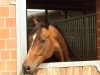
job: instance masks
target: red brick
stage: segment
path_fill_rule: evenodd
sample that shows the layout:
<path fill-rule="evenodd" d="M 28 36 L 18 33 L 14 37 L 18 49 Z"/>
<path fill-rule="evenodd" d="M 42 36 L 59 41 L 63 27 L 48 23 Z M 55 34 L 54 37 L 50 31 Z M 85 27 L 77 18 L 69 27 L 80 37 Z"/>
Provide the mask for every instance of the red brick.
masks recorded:
<path fill-rule="evenodd" d="M 100 20 L 100 13 L 97 13 L 96 16 L 96 20 Z"/>
<path fill-rule="evenodd" d="M 15 23 L 15 18 L 7 18 L 6 21 L 6 27 L 15 27 L 16 21 Z"/>
<path fill-rule="evenodd" d="M 96 22 L 96 27 L 100 29 L 100 22 Z"/>
<path fill-rule="evenodd" d="M 10 51 L 8 50 L 3 50 L 5 51 L 1 51 L 1 60 L 10 60 Z"/>
<path fill-rule="evenodd" d="M 100 29 L 100 13 L 96 13 L 96 28 L 99 29 Z"/>
<path fill-rule="evenodd" d="M 100 25 L 100 22 L 98 21 L 96 21 L 96 24 L 97 26 Z"/>
<path fill-rule="evenodd" d="M 100 38 L 100 30 L 97 29 L 97 38 Z"/>
<path fill-rule="evenodd" d="M 5 62 L 4 61 L 0 61 L 0 71 L 5 71 Z"/>
<path fill-rule="evenodd" d="M 10 9 L 10 17 L 15 17 L 16 15 L 16 7 L 15 6 L 11 6 Z"/>
<path fill-rule="evenodd" d="M 1 72 L 1 75 L 10 75 L 10 72 Z"/>
<path fill-rule="evenodd" d="M 99 5 L 100 4 L 100 0 L 96 0 L 96 5 Z"/>
<path fill-rule="evenodd" d="M 100 6 L 96 6 L 96 12 L 99 12 L 100 10 Z"/>
<path fill-rule="evenodd" d="M 5 39 L 5 38 L 9 38 L 9 29 L 0 29 L 0 38 Z"/>
<path fill-rule="evenodd" d="M 98 60 L 100 60 L 100 57 L 97 57 Z"/>
<path fill-rule="evenodd" d="M 0 7 L 0 17 L 8 17 L 9 15 L 9 7 Z"/>
<path fill-rule="evenodd" d="M 10 38 L 16 38 L 16 29 L 10 29 L 10 34 L 9 32 Z"/>
<path fill-rule="evenodd" d="M 5 44 L 4 40 L 0 40 L 0 49 L 4 49 L 5 48 Z"/>
<path fill-rule="evenodd" d="M 15 72 L 11 72 L 11 75 L 17 75 L 17 74 L 16 70 Z"/>
<path fill-rule="evenodd" d="M 15 61 L 7 61 L 7 65 L 6 63 L 7 69 L 6 67 L 7 71 L 13 71 L 17 69 L 17 62 Z"/>
<path fill-rule="evenodd" d="M 97 39 L 97 47 L 100 47 L 100 39 Z"/>
<path fill-rule="evenodd" d="M 4 28 L 4 18 L 0 18 L 0 28 Z"/>
<path fill-rule="evenodd" d="M 16 55 L 16 50 L 11 50 L 11 60 L 16 60 L 17 56 Z"/>
<path fill-rule="evenodd" d="M 96 8 L 99 8 L 100 8 L 100 2 L 96 3 Z M 99 10 L 100 10 L 100 9 L 99 9 Z"/>
<path fill-rule="evenodd" d="M 100 48 L 97 48 L 97 57 L 100 57 Z"/>
<path fill-rule="evenodd" d="M 6 48 L 9 49 L 16 49 L 16 40 L 12 40 L 14 39 L 10 40 L 6 40 L 5 44 L 6 42 Z"/>
<path fill-rule="evenodd" d="M 10 0 L 0 0 L 0 6 L 9 6 L 10 4 Z"/>
<path fill-rule="evenodd" d="M 100 2 L 99 0 L 96 0 L 97 3 L 99 1 Z"/>
<path fill-rule="evenodd" d="M 99 12 L 100 10 L 100 6 L 96 6 L 96 12 Z"/>
<path fill-rule="evenodd" d="M 100 60 L 100 56 L 98 56 L 97 59 Z"/>
<path fill-rule="evenodd" d="M 98 1 L 96 0 L 96 11 L 100 11 L 100 0 Z"/>

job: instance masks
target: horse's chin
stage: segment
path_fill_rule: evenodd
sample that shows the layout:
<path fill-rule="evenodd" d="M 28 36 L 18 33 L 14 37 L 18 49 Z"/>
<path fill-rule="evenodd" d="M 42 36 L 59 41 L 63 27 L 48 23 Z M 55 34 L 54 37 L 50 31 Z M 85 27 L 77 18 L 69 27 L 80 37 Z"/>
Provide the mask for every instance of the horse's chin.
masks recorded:
<path fill-rule="evenodd" d="M 36 72 L 36 68 L 33 67 L 31 70 L 31 74 L 35 73 Z"/>
<path fill-rule="evenodd" d="M 38 65 L 36 62 L 34 65 L 33 63 L 31 67 L 30 65 L 30 75 L 32 74 L 32 75 L 36 72 Z"/>
<path fill-rule="evenodd" d="M 23 74 L 26 75 L 33 75 L 36 71 L 37 66 L 35 65 L 31 66 L 28 66 L 28 68 L 24 66 L 22 67 L 23 71 Z"/>
<path fill-rule="evenodd" d="M 36 69 L 31 69 L 33 70 L 26 70 L 28 71 L 23 74 L 25 75 L 33 75 L 36 71 Z"/>
<path fill-rule="evenodd" d="M 43 60 L 45 60 L 43 56 L 35 56 L 38 57 L 33 60 L 30 60 L 33 62 L 29 62 L 27 59 L 25 63 L 24 61 L 22 68 L 23 67 L 24 74 L 27 73 L 26 75 L 28 74 L 31 75 L 35 73 L 36 73 L 36 71 L 39 65 L 43 62 L 45 61 Z"/>

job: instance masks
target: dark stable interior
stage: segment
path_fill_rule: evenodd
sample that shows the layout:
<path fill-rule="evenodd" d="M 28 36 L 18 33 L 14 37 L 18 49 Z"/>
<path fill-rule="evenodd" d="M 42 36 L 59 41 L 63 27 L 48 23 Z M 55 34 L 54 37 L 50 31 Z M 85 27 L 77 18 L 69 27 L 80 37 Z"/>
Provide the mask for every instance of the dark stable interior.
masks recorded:
<path fill-rule="evenodd" d="M 85 14 L 89 12 L 92 13 L 90 12 L 95 13 L 95 0 L 26 0 L 27 2 L 26 1 L 27 5 L 27 9 L 39 9 L 54 10 L 61 10 L 70 11 L 68 10 L 73 11 L 83 11 L 84 13 Z M 70 52 L 70 56 L 72 57 L 72 60 L 76 60 L 74 61 L 79 60 L 78 58 L 74 56 L 73 52 Z M 93 59 L 94 60 L 97 58 L 95 57 Z M 88 59 L 81 59 L 84 60 L 88 60 Z M 89 61 L 90 60 L 92 59 L 89 59 Z"/>

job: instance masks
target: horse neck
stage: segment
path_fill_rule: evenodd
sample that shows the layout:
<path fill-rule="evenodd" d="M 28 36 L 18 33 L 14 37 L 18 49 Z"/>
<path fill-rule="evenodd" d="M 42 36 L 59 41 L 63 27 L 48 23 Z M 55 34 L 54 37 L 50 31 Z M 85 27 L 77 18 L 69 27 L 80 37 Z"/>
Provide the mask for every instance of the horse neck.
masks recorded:
<path fill-rule="evenodd" d="M 68 51 L 67 45 L 65 41 L 65 40 L 61 34 L 55 27 L 51 25 L 50 27 L 49 25 L 49 30 L 52 36 L 52 38 L 55 44 L 58 43 L 60 47 L 61 49 L 62 47 L 64 57 L 66 62 L 67 61 L 69 60 Z"/>

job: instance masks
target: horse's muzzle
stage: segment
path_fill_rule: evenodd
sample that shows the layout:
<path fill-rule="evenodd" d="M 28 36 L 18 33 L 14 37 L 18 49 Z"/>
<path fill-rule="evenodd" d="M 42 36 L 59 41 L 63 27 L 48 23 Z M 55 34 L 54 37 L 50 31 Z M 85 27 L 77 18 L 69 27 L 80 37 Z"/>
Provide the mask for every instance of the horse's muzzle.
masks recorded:
<path fill-rule="evenodd" d="M 30 66 L 24 65 L 22 67 L 24 75 L 25 74 L 31 74 L 31 70 Z"/>

